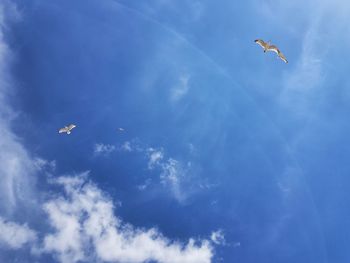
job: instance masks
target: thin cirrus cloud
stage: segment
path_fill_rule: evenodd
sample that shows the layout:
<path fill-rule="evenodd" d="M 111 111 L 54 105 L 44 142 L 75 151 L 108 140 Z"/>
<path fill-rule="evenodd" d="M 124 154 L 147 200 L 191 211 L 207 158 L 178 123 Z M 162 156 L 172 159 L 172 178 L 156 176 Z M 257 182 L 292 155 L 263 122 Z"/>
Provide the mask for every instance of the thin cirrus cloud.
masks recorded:
<path fill-rule="evenodd" d="M 294 132 L 289 144 L 292 152 L 302 146 L 312 138 L 318 130 L 319 125 L 333 129 L 331 121 L 324 122 L 322 117 L 331 96 L 337 96 L 349 94 L 347 85 L 334 85 L 342 75 L 339 65 L 344 60 L 343 53 L 344 47 L 350 44 L 349 31 L 344 22 L 350 14 L 349 3 L 342 1 L 311 1 L 312 7 L 307 9 L 309 11 L 307 17 L 313 17 L 306 22 L 305 29 L 301 30 L 299 38 L 301 47 L 300 52 L 295 58 L 295 62 L 292 68 L 284 74 L 282 81 L 282 88 L 279 95 L 279 101 L 281 106 L 286 109 L 289 115 L 299 121 L 302 125 L 294 125 L 298 131 Z M 299 5 L 298 1 L 292 4 Z"/>
<path fill-rule="evenodd" d="M 151 147 L 147 149 L 147 155 L 149 159 L 148 162 L 148 167 L 149 169 L 153 169 L 155 166 L 159 165 L 162 160 L 163 160 L 164 156 L 164 154 L 163 149 L 155 149 Z"/>
<path fill-rule="evenodd" d="M 180 76 L 178 82 L 171 90 L 171 100 L 174 102 L 178 101 L 184 96 L 187 94 L 190 88 L 189 81 L 191 76 L 184 74 Z"/>
<path fill-rule="evenodd" d="M 225 238 L 225 236 L 223 230 L 219 229 L 221 230 L 219 230 L 212 232 L 211 237 L 212 242 L 213 242 L 218 245 L 224 245 L 226 243 Z"/>
<path fill-rule="evenodd" d="M 296 67 L 289 73 L 285 75 L 284 82 L 284 87 L 281 93 L 281 101 L 283 105 L 290 109 L 300 117 L 309 117 L 312 113 L 313 103 L 310 103 L 310 98 L 315 96 L 315 94 L 320 93 L 321 85 L 325 78 L 323 66 L 323 57 L 329 48 L 327 45 L 321 44 L 323 38 L 321 36 L 319 30 L 320 22 L 314 22 L 306 32 L 302 44 L 302 49 L 300 57 L 296 63 Z"/>
<path fill-rule="evenodd" d="M 123 150 L 129 152 L 133 151 L 133 147 L 132 149 L 131 144 L 129 141 L 127 141 L 121 146 L 121 150 Z"/>
<path fill-rule="evenodd" d="M 201 186 L 206 185 L 208 190 L 211 186 L 203 181 L 196 177 L 192 168 L 192 164 L 190 161 L 186 162 L 181 161 L 171 157 L 165 158 L 164 150 L 161 148 L 157 149 L 153 148 L 148 148 L 146 156 L 148 156 L 148 169 L 153 170 L 160 171 L 160 183 L 165 187 L 170 189 L 173 196 L 179 203 L 185 202 L 190 195 L 199 190 L 204 188 Z"/>
<path fill-rule="evenodd" d="M 302 1 L 298 0 L 287 3 L 269 3 L 267 2 L 261 3 L 263 8 L 259 4 L 259 12 L 266 23 L 272 23 L 281 32 L 289 32 L 285 44 L 289 43 L 290 48 L 286 50 L 291 56 L 289 69 L 285 71 L 281 79 L 282 87 L 278 95 L 280 100 L 281 106 L 287 108 L 292 115 L 301 119 L 306 119 L 313 118 L 317 113 L 320 103 L 327 95 L 327 84 L 336 76 L 331 76 L 326 73 L 331 69 L 338 67 L 336 57 L 343 59 L 343 49 L 339 46 L 349 43 L 349 29 L 345 26 L 345 22 L 350 14 L 349 9 L 350 5 L 345 1 L 327 1 L 323 0 L 319 1 L 313 0 L 306 3 Z M 290 23 L 287 21 L 293 21 L 294 14 L 293 10 L 300 10 L 300 6 L 303 6 L 297 21 Z M 283 24 L 283 28 L 278 26 Z"/>
<path fill-rule="evenodd" d="M 15 6 L 10 1 L 2 1 L 0 4 L 0 90 L 0 172 L 0 200 L 4 200 L 0 204 L 0 213 L 10 216 L 15 212 L 16 207 L 20 204 L 27 208 L 29 204 L 34 205 L 35 201 L 35 193 L 34 189 L 35 179 L 34 175 L 37 169 L 30 155 L 27 151 L 21 144 L 18 137 L 12 132 L 11 127 L 16 118 L 17 114 L 12 108 L 9 102 L 9 97 L 13 89 L 13 81 L 9 72 L 12 61 L 14 56 L 4 39 L 4 29 L 14 20 L 19 19 L 19 14 Z"/>
<path fill-rule="evenodd" d="M 166 157 L 165 153 L 163 148 L 146 147 L 135 141 L 132 142 L 128 141 L 123 143 L 119 150 L 126 152 L 132 152 L 134 151 L 142 154 L 147 160 L 147 166 L 148 170 L 153 171 L 159 171 L 159 183 L 165 187 L 165 188 L 170 189 L 171 194 L 179 203 L 183 203 L 194 190 L 194 188 L 201 188 L 199 182 L 191 180 L 195 178 L 191 174 L 191 162 L 185 163 L 181 161 L 171 157 Z M 151 185 L 151 181 L 147 178 L 146 182 L 138 186 L 138 190 L 144 190 Z"/>
<path fill-rule="evenodd" d="M 185 177 L 187 173 L 187 170 L 182 163 L 174 159 L 170 158 L 164 162 L 160 163 L 159 162 L 159 167 L 161 170 L 161 176 L 160 174 L 161 183 L 166 186 L 169 186 L 176 200 L 180 201 L 181 202 L 185 201 L 188 196 L 188 192 L 184 190 L 183 186 Z"/>
<path fill-rule="evenodd" d="M 103 155 L 105 156 L 109 155 L 116 150 L 116 147 L 113 145 L 100 143 L 96 143 L 94 146 L 94 154 L 95 156 L 99 156 Z"/>

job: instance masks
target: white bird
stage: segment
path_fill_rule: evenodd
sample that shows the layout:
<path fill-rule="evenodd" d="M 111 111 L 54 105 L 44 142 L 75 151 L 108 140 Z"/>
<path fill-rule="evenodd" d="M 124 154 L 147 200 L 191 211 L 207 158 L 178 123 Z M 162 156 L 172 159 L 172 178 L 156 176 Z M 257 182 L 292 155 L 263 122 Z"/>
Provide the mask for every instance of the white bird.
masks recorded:
<path fill-rule="evenodd" d="M 76 127 L 76 125 L 72 124 L 68 125 L 70 126 L 66 126 L 63 128 L 59 129 L 59 133 L 64 133 L 64 132 L 68 134 L 70 134 L 72 129 Z"/>
<path fill-rule="evenodd" d="M 122 127 L 118 128 L 119 131 L 123 132 L 124 130 L 124 128 L 120 128 Z"/>
<path fill-rule="evenodd" d="M 272 51 L 276 53 L 280 59 L 281 58 L 285 63 L 289 63 L 288 62 L 286 58 L 281 52 L 278 48 L 277 46 L 269 44 L 271 43 L 262 41 L 264 40 L 258 39 L 254 41 L 254 42 L 260 45 L 264 50 L 264 52 L 268 51 Z"/>

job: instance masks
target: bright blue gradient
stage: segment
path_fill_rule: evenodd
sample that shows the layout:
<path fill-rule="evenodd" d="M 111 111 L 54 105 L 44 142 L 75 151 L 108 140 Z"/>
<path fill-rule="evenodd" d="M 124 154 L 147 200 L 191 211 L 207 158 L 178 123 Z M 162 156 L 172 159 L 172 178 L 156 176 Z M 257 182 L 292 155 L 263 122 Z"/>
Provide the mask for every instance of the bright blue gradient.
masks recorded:
<path fill-rule="evenodd" d="M 8 41 L 17 59 L 12 72 L 19 88 L 13 102 L 15 108 L 23 112 L 14 128 L 25 144 L 34 154 L 57 162 L 57 175 L 90 170 L 92 179 L 116 201 L 123 202 L 117 213 L 123 220 L 139 227 L 157 227 L 169 238 L 183 240 L 193 237 L 209 238 L 211 232 L 221 228 L 225 234 L 226 245 L 216 246 L 213 262 L 240 262 L 333 263 L 350 262 L 350 254 L 347 249 L 350 239 L 350 214 L 347 208 L 350 198 L 347 190 L 350 186 L 349 171 L 349 91 L 346 83 L 348 54 L 338 51 L 322 54 L 323 81 L 312 81 L 316 87 L 306 94 L 303 90 L 309 90 L 310 78 L 298 82 L 304 89 L 294 92 L 287 89 L 293 75 L 298 75 L 307 33 L 313 22 L 306 11 L 291 7 L 290 11 L 297 18 L 285 26 L 268 19 L 259 11 L 260 1 L 151 1 L 99 1 L 95 0 L 67 1 L 16 1 L 22 16 L 21 21 L 13 25 L 8 33 Z M 147 159 L 142 153 L 117 151 L 106 157 L 93 157 L 93 144 L 101 143 L 119 146 L 126 141 L 136 141 L 143 147 L 163 148 L 167 158 L 173 158 L 184 164 L 191 163 L 181 188 L 186 198 L 179 202 L 160 181 L 159 170 L 147 170 Z M 265 54 L 253 41 L 257 38 L 270 39 L 280 47 L 290 63 L 285 64 L 271 53 Z M 188 92 L 178 99 L 172 99 L 172 92 L 180 84 L 179 77 L 188 76 Z M 59 136 L 57 128 L 72 122 L 78 125 L 70 136 Z M 320 32 L 341 39 L 339 32 L 325 26 Z M 146 190 L 140 191 L 137 187 L 151 177 L 152 182 Z M 40 262 L 54 262 L 52 258 L 41 257 Z M 126 131 L 118 134 L 117 127 L 123 127 Z M 23 255 L 29 261 L 30 255 Z"/>

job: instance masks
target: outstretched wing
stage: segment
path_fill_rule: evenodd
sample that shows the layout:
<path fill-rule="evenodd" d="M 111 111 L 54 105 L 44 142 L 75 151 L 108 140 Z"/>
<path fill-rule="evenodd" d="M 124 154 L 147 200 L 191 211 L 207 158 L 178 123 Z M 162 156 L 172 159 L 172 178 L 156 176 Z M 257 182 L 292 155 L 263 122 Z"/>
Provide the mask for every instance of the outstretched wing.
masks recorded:
<path fill-rule="evenodd" d="M 262 41 L 264 40 L 258 39 L 254 41 L 255 43 L 259 44 L 262 48 L 266 48 L 267 45 L 266 42 Z"/>
<path fill-rule="evenodd" d="M 270 51 L 275 52 L 278 56 L 280 52 L 280 51 L 277 46 L 273 45 L 271 45 L 268 47 L 268 51 Z"/>
<path fill-rule="evenodd" d="M 280 52 L 279 51 L 278 55 L 285 63 L 289 63 L 288 62 L 285 56 Z"/>
<path fill-rule="evenodd" d="M 72 124 L 71 123 L 68 127 L 68 129 L 69 131 L 76 127 L 76 125 Z"/>
<path fill-rule="evenodd" d="M 68 128 L 67 130 L 67 127 L 66 127 L 59 129 L 59 133 L 62 133 L 67 132 Z"/>
<path fill-rule="evenodd" d="M 270 45 L 272 46 L 269 46 L 268 51 L 270 51 L 275 52 L 285 63 L 289 63 L 288 62 L 286 58 L 278 48 L 278 47 L 274 45 Z"/>

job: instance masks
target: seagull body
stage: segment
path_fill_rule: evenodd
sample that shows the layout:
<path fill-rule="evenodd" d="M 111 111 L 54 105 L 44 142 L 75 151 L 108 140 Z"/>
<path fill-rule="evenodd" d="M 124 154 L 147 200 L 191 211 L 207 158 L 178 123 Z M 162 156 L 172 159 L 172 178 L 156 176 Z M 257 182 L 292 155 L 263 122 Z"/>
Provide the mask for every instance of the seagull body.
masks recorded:
<path fill-rule="evenodd" d="M 70 134 L 72 129 L 76 127 L 76 125 L 72 124 L 68 125 L 70 126 L 65 126 L 65 127 L 60 129 L 59 132 L 60 133 L 65 133 Z"/>
<path fill-rule="evenodd" d="M 272 45 L 268 42 L 264 42 L 263 40 L 259 39 L 258 39 L 254 41 L 254 42 L 260 45 L 264 50 L 264 52 L 269 51 L 275 52 L 281 60 L 282 59 L 285 63 L 289 63 L 288 62 L 286 58 L 281 52 L 276 45 Z"/>

